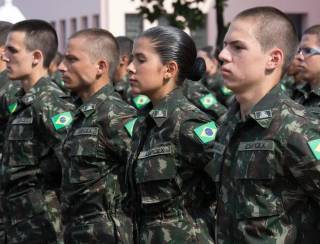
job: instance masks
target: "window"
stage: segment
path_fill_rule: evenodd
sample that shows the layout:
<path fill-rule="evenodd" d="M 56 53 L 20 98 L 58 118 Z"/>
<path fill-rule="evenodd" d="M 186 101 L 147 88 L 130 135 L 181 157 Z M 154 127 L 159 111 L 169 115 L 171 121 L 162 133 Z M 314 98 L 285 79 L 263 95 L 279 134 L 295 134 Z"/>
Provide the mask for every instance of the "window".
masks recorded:
<path fill-rule="evenodd" d="M 75 18 L 71 18 L 70 24 L 70 28 L 71 34 L 75 33 L 77 30 L 77 19 Z"/>
<path fill-rule="evenodd" d="M 299 38 L 300 40 L 301 38 L 303 29 L 302 24 L 303 26 L 304 15 L 302 14 L 287 14 L 288 16 L 294 24 L 298 34 Z"/>
<path fill-rule="evenodd" d="M 66 47 L 66 21 L 64 20 L 60 20 L 60 44 L 62 50 L 63 48 L 63 51 Z"/>
<path fill-rule="evenodd" d="M 88 28 L 88 20 L 87 16 L 83 16 L 82 18 L 81 16 L 81 29 L 85 29 Z"/>
<path fill-rule="evenodd" d="M 135 38 L 142 32 L 143 28 L 143 21 L 142 16 L 141 16 L 137 14 L 126 14 L 125 18 L 126 28 L 125 27 L 127 37 L 133 39 Z"/>
<path fill-rule="evenodd" d="M 99 28 L 100 26 L 100 17 L 97 13 L 97 15 L 93 15 L 92 20 L 92 27 L 95 28 Z"/>

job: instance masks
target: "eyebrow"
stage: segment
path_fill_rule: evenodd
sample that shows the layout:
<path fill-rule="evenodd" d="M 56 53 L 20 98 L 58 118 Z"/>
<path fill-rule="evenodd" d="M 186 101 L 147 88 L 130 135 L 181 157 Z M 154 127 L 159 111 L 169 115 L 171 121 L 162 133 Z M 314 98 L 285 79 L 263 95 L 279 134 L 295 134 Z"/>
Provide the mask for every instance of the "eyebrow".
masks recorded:
<path fill-rule="evenodd" d="M 244 45 L 245 43 L 239 40 L 233 40 L 229 42 L 228 41 L 224 41 L 224 44 L 230 44 L 228 45 L 232 44 L 230 45 L 235 45 L 239 44 Z"/>

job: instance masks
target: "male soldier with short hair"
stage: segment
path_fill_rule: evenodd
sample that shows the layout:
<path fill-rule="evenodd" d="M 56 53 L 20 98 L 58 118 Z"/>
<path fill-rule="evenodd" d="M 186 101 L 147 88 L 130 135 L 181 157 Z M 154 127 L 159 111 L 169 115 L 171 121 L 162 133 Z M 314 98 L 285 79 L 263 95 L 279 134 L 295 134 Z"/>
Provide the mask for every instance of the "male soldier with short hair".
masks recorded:
<path fill-rule="evenodd" d="M 307 83 L 300 89 L 295 91 L 293 95 L 293 99 L 303 105 L 307 107 L 313 112 L 319 116 L 320 114 L 320 25 L 314 25 L 305 30 L 302 37 L 299 47 L 297 58 L 299 62 L 300 76 L 302 80 Z"/>
<path fill-rule="evenodd" d="M 114 91 L 111 78 L 119 61 L 119 50 L 116 40 L 110 32 L 100 29 L 87 29 L 75 33 L 69 39 L 64 59 L 59 68 L 63 75 L 66 87 L 79 96 L 77 103 L 78 107 L 75 113 L 74 123 L 63 145 L 63 150 L 66 161 L 63 171 L 62 190 L 62 213 L 65 226 L 64 240 L 66 244 L 75 243 L 107 243 L 132 243 L 132 227 L 131 220 L 121 211 L 121 203 L 124 196 L 124 173 L 128 152 L 130 152 L 131 135 L 136 113 L 135 109 L 123 101 L 118 93 Z"/>
<path fill-rule="evenodd" d="M 7 64 L 8 79 L 21 81 L 21 88 L 16 94 L 17 102 L 8 106 L 11 113 L 5 135 L 5 142 L 0 174 L 1 187 L 4 192 L 3 204 L 6 218 L 7 243 L 13 244 L 24 243 L 61 243 L 61 228 L 59 216 L 60 208 L 57 195 L 61 182 L 61 167 L 58 158 L 61 158 L 60 145 L 65 136 L 68 125 L 72 122 L 71 111 L 74 107 L 67 99 L 65 95 L 48 77 L 48 67 L 56 52 L 58 44 L 56 32 L 50 24 L 41 20 L 24 20 L 13 25 L 8 35 L 3 59 Z"/>
<path fill-rule="evenodd" d="M 319 121 L 314 118 L 309 117 L 304 108 L 287 97 L 281 89 L 279 82 L 287 67 L 296 53 L 298 40 L 294 27 L 286 15 L 273 7 L 255 7 L 239 13 L 232 21 L 224 40 L 224 47 L 219 56 L 223 63 L 221 69 L 225 84 L 229 88 L 234 92 L 236 101 L 230 108 L 222 125 L 218 131 L 214 148 L 214 157 L 207 169 L 219 186 L 217 198 L 216 244 L 243 243 L 279 243 L 283 244 L 300 243 L 319 243 L 320 185 L 320 140 Z"/>

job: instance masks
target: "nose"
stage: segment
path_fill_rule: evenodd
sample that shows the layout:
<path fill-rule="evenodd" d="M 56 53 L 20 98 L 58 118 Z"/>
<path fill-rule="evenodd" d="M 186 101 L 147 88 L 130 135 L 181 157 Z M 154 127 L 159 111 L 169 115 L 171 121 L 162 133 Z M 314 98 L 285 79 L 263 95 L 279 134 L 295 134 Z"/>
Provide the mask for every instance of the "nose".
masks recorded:
<path fill-rule="evenodd" d="M 135 68 L 133 64 L 133 61 L 131 61 L 127 67 L 127 72 L 130 74 L 134 74 L 135 72 Z"/>
<path fill-rule="evenodd" d="M 297 52 L 295 56 L 295 58 L 301 62 L 302 61 L 304 61 L 304 57 L 302 53 L 302 51 L 298 52 Z"/>
<path fill-rule="evenodd" d="M 1 60 L 5 62 L 9 62 L 10 61 L 7 55 L 6 56 L 6 52 L 5 51 L 1 53 Z"/>
<path fill-rule="evenodd" d="M 229 52 L 228 51 L 226 47 L 224 47 L 220 52 L 218 56 L 218 57 L 221 62 L 229 62 L 231 61 L 231 57 Z"/>
<path fill-rule="evenodd" d="M 67 68 L 64 62 L 64 59 L 58 66 L 58 70 L 63 73 L 66 72 Z"/>

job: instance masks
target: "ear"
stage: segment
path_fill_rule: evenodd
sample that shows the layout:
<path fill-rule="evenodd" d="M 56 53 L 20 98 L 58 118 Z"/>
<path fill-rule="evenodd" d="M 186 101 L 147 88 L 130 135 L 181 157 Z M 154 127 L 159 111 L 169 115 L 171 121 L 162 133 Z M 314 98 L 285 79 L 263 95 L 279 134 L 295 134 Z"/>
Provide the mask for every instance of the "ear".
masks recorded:
<path fill-rule="evenodd" d="M 284 63 L 284 54 L 282 50 L 278 48 L 274 48 L 269 51 L 268 61 L 267 59 L 266 69 L 268 70 L 272 70 L 280 67 L 281 69 Z"/>
<path fill-rule="evenodd" d="M 32 64 L 34 65 L 38 65 L 43 59 L 43 55 L 41 51 L 39 50 L 35 50 L 33 53 L 33 60 Z"/>
<path fill-rule="evenodd" d="M 101 75 L 105 73 L 108 73 L 109 71 L 109 63 L 104 60 L 100 60 L 99 62 L 98 60 L 97 67 L 97 75 Z"/>
<path fill-rule="evenodd" d="M 166 69 L 164 75 L 164 79 L 169 80 L 167 79 L 175 78 L 177 76 L 178 72 L 178 66 L 176 62 L 174 61 L 169 61 L 166 65 Z"/>

